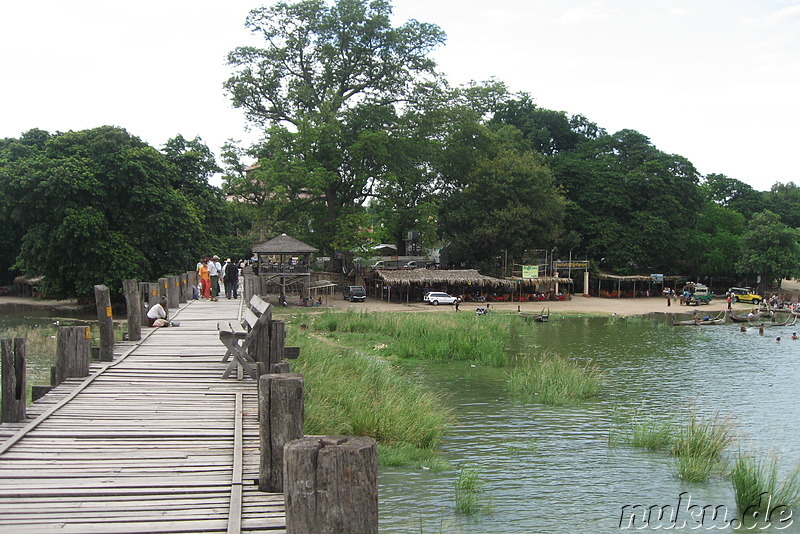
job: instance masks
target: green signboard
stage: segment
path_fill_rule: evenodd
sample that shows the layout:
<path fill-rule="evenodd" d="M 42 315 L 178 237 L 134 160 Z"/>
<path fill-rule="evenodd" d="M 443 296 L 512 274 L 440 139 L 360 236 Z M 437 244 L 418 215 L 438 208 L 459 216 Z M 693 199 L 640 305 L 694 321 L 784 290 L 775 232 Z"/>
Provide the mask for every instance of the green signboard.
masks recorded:
<path fill-rule="evenodd" d="M 539 269 L 538 265 L 522 265 L 522 278 L 524 279 L 539 278 Z"/>

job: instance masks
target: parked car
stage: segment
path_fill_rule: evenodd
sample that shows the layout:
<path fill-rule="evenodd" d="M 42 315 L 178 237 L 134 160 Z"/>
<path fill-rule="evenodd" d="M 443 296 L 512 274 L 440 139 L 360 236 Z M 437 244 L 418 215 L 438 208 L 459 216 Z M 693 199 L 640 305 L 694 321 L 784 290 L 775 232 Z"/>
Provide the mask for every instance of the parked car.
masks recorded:
<path fill-rule="evenodd" d="M 343 291 L 343 296 L 344 300 L 349 300 L 350 302 L 359 301 L 364 302 L 366 299 L 366 289 L 362 286 L 346 286 Z"/>
<path fill-rule="evenodd" d="M 452 296 L 447 293 L 441 292 L 429 292 L 423 296 L 423 301 L 427 302 L 432 305 L 445 304 L 455 304 L 457 297 Z"/>
<path fill-rule="evenodd" d="M 757 305 L 764 301 L 763 297 L 755 293 L 752 288 L 746 287 L 731 287 L 728 291 L 732 296 L 734 302 L 748 302 Z"/>

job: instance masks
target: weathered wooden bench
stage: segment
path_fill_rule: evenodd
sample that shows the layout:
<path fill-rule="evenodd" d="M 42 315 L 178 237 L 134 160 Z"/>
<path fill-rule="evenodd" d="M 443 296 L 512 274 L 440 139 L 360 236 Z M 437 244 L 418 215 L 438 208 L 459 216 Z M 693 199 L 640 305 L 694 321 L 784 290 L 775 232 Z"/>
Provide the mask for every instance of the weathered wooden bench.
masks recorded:
<path fill-rule="evenodd" d="M 271 305 L 255 294 L 244 308 L 240 323 L 225 321 L 218 322 L 219 337 L 227 349 L 221 362 L 230 362 L 223 374 L 223 378 L 227 378 L 232 373 L 237 370 L 237 366 L 241 365 L 242 369 L 254 380 L 258 379 L 257 364 L 248 352 L 249 347 L 266 328 L 271 316 Z"/>

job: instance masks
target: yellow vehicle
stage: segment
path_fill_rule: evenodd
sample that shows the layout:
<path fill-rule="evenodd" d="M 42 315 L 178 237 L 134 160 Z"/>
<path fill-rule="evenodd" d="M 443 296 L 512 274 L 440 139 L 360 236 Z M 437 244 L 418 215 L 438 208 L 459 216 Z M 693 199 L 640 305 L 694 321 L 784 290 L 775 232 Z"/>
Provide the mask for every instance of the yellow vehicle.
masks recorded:
<path fill-rule="evenodd" d="M 759 304 L 764 300 L 763 297 L 755 293 L 752 288 L 746 287 L 733 287 L 729 288 L 728 292 L 732 297 L 734 302 L 744 302 L 751 303 L 755 305 Z"/>

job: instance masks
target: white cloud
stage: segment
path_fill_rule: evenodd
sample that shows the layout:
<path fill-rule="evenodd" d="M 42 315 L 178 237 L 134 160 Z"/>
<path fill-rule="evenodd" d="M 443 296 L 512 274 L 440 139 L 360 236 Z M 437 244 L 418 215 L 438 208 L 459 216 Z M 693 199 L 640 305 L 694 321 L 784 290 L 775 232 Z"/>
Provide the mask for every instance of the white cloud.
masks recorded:
<path fill-rule="evenodd" d="M 568 9 L 559 17 L 558 22 L 564 25 L 568 25 L 583 24 L 589 22 L 601 20 L 607 20 L 613 17 L 613 13 L 604 2 L 599 1 L 595 1 L 579 5 Z"/>

